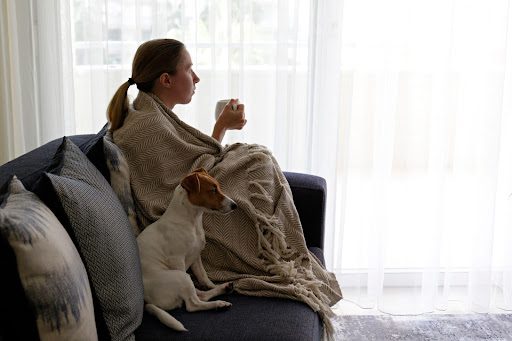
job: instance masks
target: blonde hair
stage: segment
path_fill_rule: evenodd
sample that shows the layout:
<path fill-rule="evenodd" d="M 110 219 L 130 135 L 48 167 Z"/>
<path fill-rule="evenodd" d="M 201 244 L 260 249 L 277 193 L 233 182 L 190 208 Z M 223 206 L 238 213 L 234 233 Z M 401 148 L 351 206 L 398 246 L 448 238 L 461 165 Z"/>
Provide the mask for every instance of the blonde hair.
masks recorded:
<path fill-rule="evenodd" d="M 146 42 L 140 45 L 135 54 L 132 66 L 132 75 L 127 82 L 123 83 L 115 93 L 110 102 L 107 109 L 107 114 L 110 125 L 110 130 L 113 131 L 121 127 L 127 114 L 129 104 L 127 96 L 128 87 L 132 84 L 136 84 L 138 90 L 146 92 L 151 92 L 156 81 L 162 73 L 168 73 L 172 75 L 176 73 L 176 69 L 181 57 L 182 50 L 184 49 L 184 44 L 179 41 L 172 39 L 154 39 Z"/>

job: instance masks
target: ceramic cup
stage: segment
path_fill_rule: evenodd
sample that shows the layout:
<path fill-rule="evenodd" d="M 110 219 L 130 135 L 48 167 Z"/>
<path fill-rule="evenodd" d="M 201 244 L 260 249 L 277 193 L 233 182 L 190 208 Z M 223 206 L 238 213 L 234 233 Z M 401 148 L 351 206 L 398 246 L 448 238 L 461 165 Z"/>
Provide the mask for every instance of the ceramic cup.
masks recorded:
<path fill-rule="evenodd" d="M 229 103 L 230 99 L 222 99 L 224 100 L 220 100 L 216 103 L 215 112 L 215 119 L 217 120 L 220 114 L 226 105 Z M 235 110 L 237 109 L 237 104 L 233 104 L 232 109 Z"/>

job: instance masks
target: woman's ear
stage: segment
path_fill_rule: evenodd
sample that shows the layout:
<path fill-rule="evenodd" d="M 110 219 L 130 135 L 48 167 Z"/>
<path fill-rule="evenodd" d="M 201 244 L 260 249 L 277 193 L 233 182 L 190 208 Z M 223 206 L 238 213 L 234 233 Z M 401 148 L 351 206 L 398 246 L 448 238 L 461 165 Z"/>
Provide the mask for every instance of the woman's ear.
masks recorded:
<path fill-rule="evenodd" d="M 162 73 L 159 78 L 159 81 L 161 85 L 165 87 L 169 87 L 172 86 L 172 81 L 171 76 L 167 73 Z"/>

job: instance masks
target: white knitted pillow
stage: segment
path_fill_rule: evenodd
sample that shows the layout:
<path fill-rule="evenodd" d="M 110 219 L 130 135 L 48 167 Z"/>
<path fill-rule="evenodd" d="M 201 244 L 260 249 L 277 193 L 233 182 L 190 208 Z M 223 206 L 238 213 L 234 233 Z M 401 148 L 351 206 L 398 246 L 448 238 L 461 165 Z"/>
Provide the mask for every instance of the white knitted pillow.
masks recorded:
<path fill-rule="evenodd" d="M 86 271 L 75 246 L 64 228 L 49 208 L 34 194 L 26 190 L 20 181 L 15 176 L 9 184 L 6 198 L 0 206 L 0 234 L 9 244 L 15 253 L 18 271 L 25 294 L 35 314 L 40 340 L 68 340 L 73 339 L 96 340 L 97 335 L 91 291 Z"/>

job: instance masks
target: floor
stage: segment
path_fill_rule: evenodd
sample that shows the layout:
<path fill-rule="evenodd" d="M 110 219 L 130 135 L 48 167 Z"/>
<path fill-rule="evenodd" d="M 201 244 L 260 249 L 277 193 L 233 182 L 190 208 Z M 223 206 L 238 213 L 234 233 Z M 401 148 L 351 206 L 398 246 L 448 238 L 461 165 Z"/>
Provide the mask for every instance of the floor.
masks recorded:
<path fill-rule="evenodd" d="M 349 298 L 352 297 L 357 297 L 356 292 L 354 292 L 349 289 L 344 289 L 343 292 L 345 298 L 339 302 L 333 307 L 333 311 L 338 315 L 419 315 L 413 313 L 403 314 L 404 308 L 410 301 L 410 295 L 408 295 L 408 290 L 404 288 L 386 288 L 383 297 L 387 302 L 392 302 L 387 306 L 392 306 L 396 309 L 396 313 L 388 311 L 380 311 L 374 308 L 372 309 L 363 308 Z M 465 314 L 472 313 L 467 308 L 465 303 L 461 300 L 457 300 L 449 301 L 445 309 L 441 310 L 436 310 L 430 313 L 437 314 Z M 510 311 L 495 308 L 487 313 L 495 313 L 497 314 L 506 313 L 510 314 Z"/>

